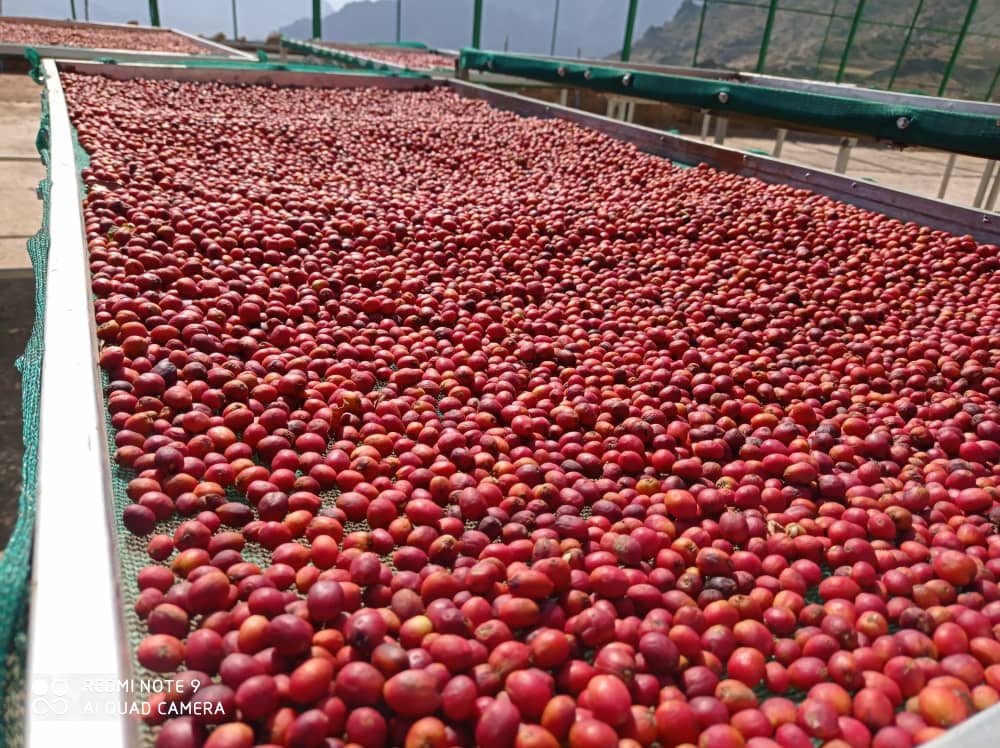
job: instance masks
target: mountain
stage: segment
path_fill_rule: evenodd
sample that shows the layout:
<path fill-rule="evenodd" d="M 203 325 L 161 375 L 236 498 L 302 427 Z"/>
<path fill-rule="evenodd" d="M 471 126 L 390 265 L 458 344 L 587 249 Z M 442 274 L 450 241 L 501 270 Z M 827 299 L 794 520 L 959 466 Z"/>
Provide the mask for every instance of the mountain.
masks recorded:
<path fill-rule="evenodd" d="M 603 57 L 620 48 L 624 35 L 626 3 L 621 0 L 561 0 L 556 53 L 565 56 Z M 555 0 L 485 0 L 482 27 L 482 44 L 485 48 L 548 54 L 550 47 Z M 472 31 L 472 0 L 404 0 L 402 8 L 402 38 L 419 41 L 434 47 L 457 49 L 470 44 Z M 395 38 L 396 0 L 375 0 L 374 2 L 356 1 L 323 18 L 323 39 L 329 41 L 358 42 L 386 41 Z M 645 0 L 639 4 L 635 29 L 636 37 L 652 25 L 661 25 L 672 17 L 682 0 Z M 307 39 L 312 36 L 310 19 L 303 18 L 281 29 L 282 33 L 290 38 Z"/>
<path fill-rule="evenodd" d="M 858 0 L 841 0 L 835 5 L 838 18 L 830 21 L 831 0 L 797 0 L 795 6 L 810 13 L 780 12 L 776 13 L 764 73 L 831 80 L 835 79 Z M 844 81 L 872 87 L 887 88 L 909 25 L 918 6 L 917 0 L 881 0 L 867 3 L 845 67 Z M 892 90 L 936 94 L 969 5 L 965 2 L 925 2 Z M 711 2 L 705 14 L 703 35 L 698 54 L 698 66 L 755 71 L 767 14 L 765 9 Z M 982 100 L 986 95 L 1000 64 L 1000 40 L 994 32 L 1000 28 L 1000 0 L 988 0 L 979 3 L 947 88 L 947 96 Z M 633 45 L 632 60 L 668 64 L 691 65 L 702 12 L 701 2 L 685 0 L 670 21 L 649 28 Z M 1000 85 L 992 96 L 1000 100 Z M 889 22 L 893 26 L 878 26 L 875 22 Z M 979 34 L 982 30 L 994 33 L 991 37 Z M 953 30 L 949 35 L 939 30 Z"/>
<path fill-rule="evenodd" d="M 210 36 L 220 32 L 232 34 L 231 6 L 230 2 L 195 0 L 166 0 L 159 3 L 161 24 L 193 33 Z M 239 35 L 252 39 L 263 39 L 283 25 L 293 21 L 311 6 L 304 0 L 288 3 L 276 3 L 271 0 L 238 0 L 237 18 Z M 149 24 L 148 3 L 143 0 L 92 0 L 89 4 L 89 17 L 90 21 L 115 22 L 137 21 L 142 24 Z M 60 19 L 67 19 L 71 17 L 69 0 L 2 0 L 4 15 Z M 75 0 L 78 20 L 84 20 L 84 0 Z M 333 9 L 329 2 L 324 2 L 327 12 Z M 342 5 L 345 0 L 334 0 L 337 6 Z"/>

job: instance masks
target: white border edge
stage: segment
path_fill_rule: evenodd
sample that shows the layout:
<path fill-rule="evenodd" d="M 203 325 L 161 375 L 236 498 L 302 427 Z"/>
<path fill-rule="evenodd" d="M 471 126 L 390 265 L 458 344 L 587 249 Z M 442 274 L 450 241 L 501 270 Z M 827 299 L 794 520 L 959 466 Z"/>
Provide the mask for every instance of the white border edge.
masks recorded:
<path fill-rule="evenodd" d="M 128 745 L 126 721 L 118 716 L 93 716 L 70 719 L 47 716 L 44 704 L 34 703 L 42 684 L 64 676 L 71 683 L 82 675 L 119 680 L 129 677 L 121 618 L 121 600 L 114 549 L 109 467 L 100 394 L 86 246 L 71 127 L 66 102 L 54 60 L 43 61 L 49 108 L 52 183 L 49 228 L 51 239 L 46 282 L 45 339 L 41 389 L 37 510 L 34 540 L 25 694 L 25 743 L 30 748 L 48 748 L 59 745 L 88 745 L 115 748 Z"/>

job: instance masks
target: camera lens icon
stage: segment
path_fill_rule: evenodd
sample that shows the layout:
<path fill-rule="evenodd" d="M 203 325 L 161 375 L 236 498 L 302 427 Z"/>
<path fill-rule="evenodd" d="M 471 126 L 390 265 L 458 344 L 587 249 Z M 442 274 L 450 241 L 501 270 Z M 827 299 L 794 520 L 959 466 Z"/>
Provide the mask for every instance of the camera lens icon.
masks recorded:
<path fill-rule="evenodd" d="M 32 714 L 43 717 L 50 716 L 65 716 L 69 710 L 69 700 L 65 697 L 68 693 L 69 687 L 67 682 L 61 678 L 50 681 L 37 677 L 31 684 L 31 693 L 30 706 Z"/>

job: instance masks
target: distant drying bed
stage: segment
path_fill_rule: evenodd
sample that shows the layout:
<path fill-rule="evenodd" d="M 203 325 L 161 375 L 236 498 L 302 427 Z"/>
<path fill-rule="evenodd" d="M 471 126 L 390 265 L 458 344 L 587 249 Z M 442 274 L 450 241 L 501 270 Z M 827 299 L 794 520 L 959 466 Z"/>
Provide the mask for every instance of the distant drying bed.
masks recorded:
<path fill-rule="evenodd" d="M 382 62 L 415 70 L 425 70 L 454 67 L 454 58 L 435 52 L 413 48 L 391 48 L 374 46 L 362 47 L 339 48 L 343 51 L 360 55 Z"/>
<path fill-rule="evenodd" d="M 94 24 L 39 22 L 27 22 L 18 20 L 0 19 L 0 44 L 41 45 L 137 51 L 152 51 L 182 54 L 208 54 L 211 50 L 183 36 L 169 31 L 140 28 L 118 28 Z"/>

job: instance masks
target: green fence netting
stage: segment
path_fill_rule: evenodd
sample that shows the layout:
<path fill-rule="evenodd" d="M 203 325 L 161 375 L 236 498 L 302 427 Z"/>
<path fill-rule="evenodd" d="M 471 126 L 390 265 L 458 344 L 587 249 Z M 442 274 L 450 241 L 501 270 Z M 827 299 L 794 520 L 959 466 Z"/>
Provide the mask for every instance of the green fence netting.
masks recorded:
<path fill-rule="evenodd" d="M 860 0 L 701 0 L 696 4 L 687 0 L 663 29 L 654 29 L 641 41 L 639 56 L 644 61 L 734 69 L 787 76 L 856 83 L 868 87 L 983 100 L 991 99 L 990 84 L 996 73 L 1000 38 L 997 24 L 1000 8 L 994 0 L 959 0 L 950 3 L 909 0 L 879 2 Z M 670 44 L 684 34 L 683 44 Z"/>
<path fill-rule="evenodd" d="M 23 743 L 24 708 L 25 704 L 24 678 L 27 649 L 27 623 L 32 546 L 36 509 L 39 443 L 38 439 L 45 302 L 45 283 L 50 242 L 49 232 L 51 180 L 49 172 L 38 186 L 38 195 L 43 202 L 42 226 L 26 245 L 33 269 L 35 285 L 34 318 L 30 337 L 24 352 L 15 363 L 22 376 L 23 447 L 22 485 L 18 506 L 18 515 L 13 533 L 0 561 L 0 645 L 4 654 L 0 676 L 0 701 L 3 705 L 3 724 L 0 733 L 0 748 L 19 748 Z M 36 146 L 48 173 L 50 165 L 48 100 L 43 92 L 41 121 L 36 139 Z M 39 81 L 37 68 L 33 67 L 32 76 Z"/>
<path fill-rule="evenodd" d="M 715 111 L 722 115 L 728 112 L 774 119 L 832 130 L 858 133 L 898 143 L 948 149 L 967 154 L 992 158 L 1000 157 L 1000 121 L 995 115 L 948 110 L 906 102 L 884 102 L 798 90 L 781 89 L 759 85 L 557 61 L 534 57 L 481 51 L 467 48 L 461 51 L 460 67 L 545 81 L 560 86 L 571 86 L 625 96 L 675 103 Z"/>

